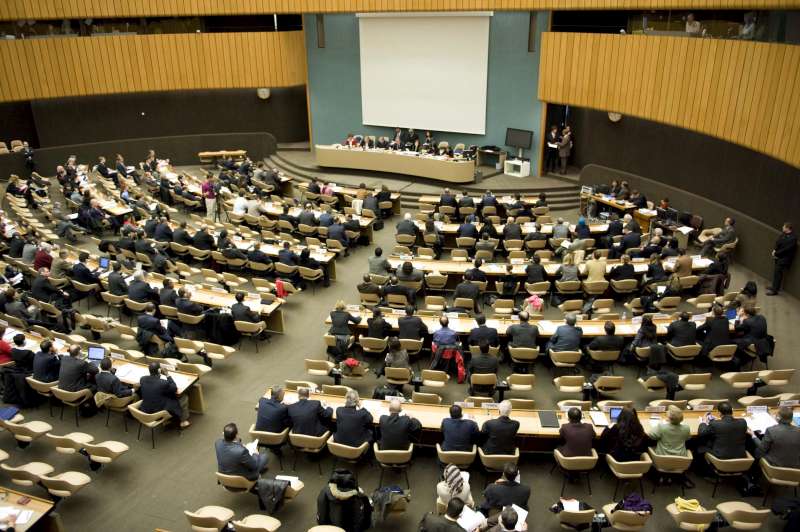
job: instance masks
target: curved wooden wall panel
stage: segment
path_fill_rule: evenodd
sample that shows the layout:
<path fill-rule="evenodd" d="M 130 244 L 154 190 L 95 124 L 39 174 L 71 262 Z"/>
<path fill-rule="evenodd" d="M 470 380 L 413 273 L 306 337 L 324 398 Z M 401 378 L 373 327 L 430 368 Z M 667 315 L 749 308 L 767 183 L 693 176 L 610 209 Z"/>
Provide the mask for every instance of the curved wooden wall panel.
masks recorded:
<path fill-rule="evenodd" d="M 57 97 L 136 92 L 203 89 L 298 86 L 305 84 L 307 73 L 303 31 L 285 32 L 182 34 L 0 41 L 0 50 L 0 101 L 31 100 Z"/>
<path fill-rule="evenodd" d="M 0 20 L 77 18 L 90 17 L 98 18 L 152 16 L 233 15 L 244 14 L 364 12 L 458 10 L 590 10 L 613 9 L 750 9 L 799 8 L 799 0 L 33 0 L 3 0 L 0 4 Z"/>
<path fill-rule="evenodd" d="M 539 99 L 550 103 L 565 104 L 631 115 L 696 131 L 742 145 L 800 168 L 800 73 L 800 46 L 768 43 L 693 38 L 548 32 L 543 34 L 539 82 Z"/>

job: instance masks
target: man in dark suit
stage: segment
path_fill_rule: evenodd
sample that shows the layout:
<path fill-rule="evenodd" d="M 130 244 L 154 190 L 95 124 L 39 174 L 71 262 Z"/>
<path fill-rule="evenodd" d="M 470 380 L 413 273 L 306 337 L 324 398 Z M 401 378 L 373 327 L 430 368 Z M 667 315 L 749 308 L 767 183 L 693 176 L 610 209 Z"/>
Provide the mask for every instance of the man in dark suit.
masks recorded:
<path fill-rule="evenodd" d="M 721 417 L 717 419 L 710 413 L 705 416 L 704 422 L 698 426 L 698 437 L 701 443 L 698 449 L 699 454 L 709 452 L 717 458 L 724 459 L 744 458 L 746 456 L 747 424 L 744 418 L 734 418 L 731 405 L 727 401 L 717 404 L 717 409 Z"/>
<path fill-rule="evenodd" d="M 86 252 L 81 252 L 78 258 L 78 262 L 73 267 L 72 276 L 74 280 L 80 283 L 88 285 L 96 285 L 96 291 L 102 290 L 102 286 L 98 275 L 87 267 L 86 262 L 90 255 Z M 91 293 L 77 292 L 76 296 L 83 297 L 87 297 Z"/>
<path fill-rule="evenodd" d="M 474 267 L 465 271 L 465 277 L 468 276 L 471 281 L 482 282 L 487 282 L 487 276 L 485 272 L 480 269 L 483 264 L 483 260 L 480 258 L 476 258 L 473 264 Z"/>
<path fill-rule="evenodd" d="M 469 377 L 475 374 L 497 374 L 498 366 L 498 357 L 489 354 L 489 341 L 486 339 L 481 339 L 478 344 L 480 351 L 478 355 L 471 357 L 467 367 Z M 494 394 L 495 385 L 470 385 L 470 394 L 475 395 L 490 396 Z"/>
<path fill-rule="evenodd" d="M 112 266 L 112 270 L 108 277 L 108 290 L 112 295 L 123 296 L 128 296 L 128 288 L 129 288 L 124 276 L 121 272 L 122 266 L 119 261 L 115 261 Z"/>
<path fill-rule="evenodd" d="M 214 249 L 215 245 L 214 239 L 208 232 L 206 227 L 202 227 L 192 236 L 193 247 L 202 250 L 210 250 Z"/>
<path fill-rule="evenodd" d="M 468 339 L 469 345 L 480 345 L 484 340 L 491 346 L 495 346 L 499 345 L 499 338 L 497 329 L 486 326 L 486 318 L 484 314 L 480 314 L 475 317 L 475 320 L 477 326 L 471 330 Z"/>
<path fill-rule="evenodd" d="M 376 216 L 381 217 L 382 215 L 381 211 L 379 207 L 379 201 L 377 197 L 371 193 L 370 193 L 364 198 L 362 206 L 362 210 L 367 209 L 372 211 Z"/>
<path fill-rule="evenodd" d="M 696 344 L 697 332 L 696 324 L 690 320 L 691 315 L 685 311 L 680 314 L 680 318 L 672 323 L 668 326 L 666 339 L 667 343 L 676 347 L 691 345 Z"/>
<path fill-rule="evenodd" d="M 320 436 L 326 432 L 326 425 L 330 424 L 333 412 L 330 407 L 323 407 L 319 400 L 309 400 L 309 388 L 298 388 L 298 401 L 288 406 L 288 412 L 291 420 L 292 430 L 294 433 L 315 436 Z"/>
<path fill-rule="evenodd" d="M 245 292 L 240 291 L 235 294 L 236 303 L 231 306 L 231 315 L 235 321 L 243 321 L 253 323 L 257 323 L 261 321 L 260 315 L 252 310 L 246 305 L 244 304 L 245 296 Z"/>
<path fill-rule="evenodd" d="M 731 217 L 726 217 L 724 221 L 722 229 L 715 233 L 713 229 L 705 230 L 700 233 L 698 240 L 703 244 L 701 250 L 701 255 L 706 256 L 710 256 L 716 247 L 731 243 L 737 239 L 735 224 L 735 220 Z"/>
<path fill-rule="evenodd" d="M 523 311 L 519 313 L 519 323 L 513 325 L 507 328 L 508 343 L 509 347 L 537 348 L 538 334 L 538 327 L 529 323 L 529 315 L 527 311 Z"/>
<path fill-rule="evenodd" d="M 238 428 L 233 422 L 224 426 L 223 437 L 215 442 L 215 448 L 219 474 L 241 476 L 253 481 L 258 479 L 260 475 L 267 471 L 268 454 L 257 453 L 253 454 L 243 445 L 238 437 Z"/>
<path fill-rule="evenodd" d="M 190 294 L 184 286 L 178 289 L 178 296 L 175 303 L 178 312 L 194 316 L 198 316 L 204 313 L 203 306 L 190 300 Z"/>
<path fill-rule="evenodd" d="M 328 238 L 339 241 L 343 246 L 347 247 L 350 245 L 350 241 L 346 234 L 345 226 L 341 222 L 341 217 L 336 217 L 333 224 L 328 228 Z"/>
<path fill-rule="evenodd" d="M 465 504 L 459 497 L 454 497 L 448 502 L 446 510 L 444 515 L 438 515 L 434 513 L 429 513 L 425 515 L 419 526 L 419 532 L 463 532 L 464 530 L 457 522 L 463 510 Z"/>
<path fill-rule="evenodd" d="M 377 284 L 372 281 L 370 274 L 363 274 L 362 282 L 357 285 L 357 291 L 361 294 L 374 294 L 380 296 L 381 292 L 381 287 Z"/>
<path fill-rule="evenodd" d="M 458 201 L 458 208 L 475 208 L 475 202 L 473 198 L 469 196 L 469 194 L 465 189 Z"/>
<path fill-rule="evenodd" d="M 274 385 L 271 389 L 270 398 L 262 397 L 259 401 L 258 411 L 255 426 L 255 430 L 276 433 L 280 433 L 287 428 L 291 427 L 291 419 L 289 416 L 288 407 L 282 403 L 284 396 L 284 388 L 279 385 Z"/>
<path fill-rule="evenodd" d="M 142 303 L 147 302 L 155 302 L 159 301 L 159 296 L 157 291 L 151 287 L 145 280 L 145 274 L 141 271 L 134 272 L 134 277 L 128 288 L 128 298 L 134 301 Z"/>
<path fill-rule="evenodd" d="M 290 248 L 290 243 L 285 241 L 283 244 L 283 249 L 280 250 L 278 254 L 278 262 L 286 265 L 293 266 L 297 265 L 299 261 L 299 257 Z"/>
<path fill-rule="evenodd" d="M 523 240 L 522 230 L 521 226 L 517 223 L 513 217 L 508 217 L 508 218 L 503 230 L 503 240 Z"/>
<path fill-rule="evenodd" d="M 172 336 L 168 330 L 164 328 L 160 321 L 155 315 L 156 309 L 154 303 L 148 303 L 143 313 L 137 318 L 137 326 L 140 331 L 147 331 L 167 343 L 172 342 Z"/>
<path fill-rule="evenodd" d="M 274 261 L 262 250 L 265 248 L 265 244 L 259 244 L 247 253 L 247 260 L 254 263 L 266 264 L 270 264 Z"/>
<path fill-rule="evenodd" d="M 14 345 L 15 346 L 11 348 L 10 355 L 16 367 L 24 371 L 29 373 L 33 371 L 34 365 L 35 353 L 31 350 L 25 348 L 26 336 L 20 333 L 14 336 L 12 340 Z"/>
<path fill-rule="evenodd" d="M 626 228 L 623 230 L 624 234 L 619 244 L 620 245 L 615 245 L 610 249 L 609 258 L 620 258 L 628 249 L 637 248 L 641 245 L 641 234 Z"/>
<path fill-rule="evenodd" d="M 608 274 L 609 280 L 616 280 L 618 281 L 628 279 L 635 279 L 635 269 L 631 262 L 630 256 L 626 254 L 622 256 L 622 263 L 612 268 Z"/>
<path fill-rule="evenodd" d="M 298 224 L 308 225 L 309 226 L 315 227 L 319 224 L 317 220 L 312 209 L 312 203 L 306 203 L 304 208 L 298 216 Z"/>
<path fill-rule="evenodd" d="M 582 336 L 582 329 L 576 326 L 576 316 L 570 313 L 565 319 L 565 324 L 558 327 L 548 343 L 546 351 L 578 351 L 580 348 L 580 344 Z"/>
<path fill-rule="evenodd" d="M 38 271 L 39 275 L 31 282 L 31 295 L 37 300 L 55 303 L 59 301 L 68 301 L 69 295 L 67 292 L 57 289 L 49 282 L 50 272 L 45 266 Z"/>
<path fill-rule="evenodd" d="M 505 400 L 499 404 L 499 417 L 494 419 L 489 420 L 484 423 L 481 432 L 481 438 L 483 442 L 482 448 L 485 454 L 498 454 L 509 455 L 514 454 L 516 447 L 516 435 L 520 425 L 518 421 L 509 418 L 512 409 L 510 401 Z"/>
<path fill-rule="evenodd" d="M 463 223 L 458 227 L 457 234 L 458 237 L 465 237 L 474 238 L 476 241 L 479 237 L 479 233 L 474 223 L 475 219 L 473 215 L 468 215 Z"/>
<path fill-rule="evenodd" d="M 115 374 L 116 371 L 110 358 L 106 357 L 100 363 L 100 371 L 95 378 L 97 386 L 97 392 L 101 392 L 113 395 L 117 397 L 127 397 L 133 395 L 133 390 L 130 386 L 123 384 Z"/>
<path fill-rule="evenodd" d="M 159 219 L 158 224 L 155 229 L 153 238 L 157 241 L 164 242 L 169 242 L 174 240 L 174 235 L 173 231 L 165 217 Z"/>
<path fill-rule="evenodd" d="M 93 394 L 96 390 L 96 386 L 94 382 L 94 377 L 98 372 L 98 368 L 81 358 L 81 349 L 79 345 L 72 345 L 69 349 L 69 356 L 62 358 L 58 378 L 58 387 L 63 390 L 72 392 L 76 392 L 86 389 L 90 389 Z"/>
<path fill-rule="evenodd" d="M 361 406 L 357 392 L 354 390 L 348 390 L 345 399 L 345 405 L 336 409 L 336 431 L 333 438 L 335 442 L 353 447 L 359 447 L 365 442 L 371 442 L 373 438 L 373 418 L 370 412 Z"/>
<path fill-rule="evenodd" d="M 481 210 L 486 207 L 497 207 L 498 203 L 497 199 L 490 190 L 487 190 L 481 199 Z"/>
<path fill-rule="evenodd" d="M 469 299 L 475 301 L 480 297 L 480 289 L 478 285 L 471 282 L 471 276 L 467 274 L 462 282 L 457 285 L 454 294 L 454 300 L 461 298 Z"/>
<path fill-rule="evenodd" d="M 60 368 L 60 360 L 56 353 L 53 343 L 49 340 L 45 340 L 40 345 L 40 352 L 36 353 L 33 360 L 33 378 L 38 381 L 47 383 L 57 381 L 59 376 Z"/>
<path fill-rule="evenodd" d="M 756 459 L 764 458 L 771 466 L 798 469 L 800 465 L 800 428 L 792 424 L 793 414 L 792 407 L 782 406 L 777 415 L 778 424 L 768 428 L 761 439 L 748 428 L 748 433 L 752 438 L 756 448 Z"/>
<path fill-rule="evenodd" d="M 161 305 L 176 307 L 177 293 L 174 288 L 174 284 L 170 278 L 165 278 L 163 282 L 163 286 L 159 294 L 159 301 Z"/>
<path fill-rule="evenodd" d="M 410 213 L 405 213 L 404 219 L 396 224 L 396 234 L 401 234 L 414 236 L 418 235 L 419 230 L 414 222 Z"/>
<path fill-rule="evenodd" d="M 568 423 L 562 425 L 559 431 L 559 433 L 565 444 L 557 449 L 565 456 L 569 457 L 578 456 L 588 456 L 592 454 L 592 445 L 595 435 L 593 425 L 582 422 L 582 413 L 580 409 L 574 407 L 569 409 L 567 414 L 568 418 Z"/>
<path fill-rule="evenodd" d="M 728 320 L 724 314 L 724 308 L 720 305 L 715 304 L 712 308 L 713 317 L 707 319 L 707 321 L 697 329 L 697 332 L 704 335 L 702 343 L 703 349 L 703 353 L 707 354 L 717 346 L 731 344 L 730 333 L 730 325 Z"/>
<path fill-rule="evenodd" d="M 178 228 L 173 231 L 173 236 L 172 240 L 178 244 L 191 246 L 194 245 L 193 239 L 189 234 L 187 230 L 187 225 L 185 221 L 181 221 Z"/>
<path fill-rule="evenodd" d="M 450 418 L 446 418 L 442 420 L 440 429 L 443 437 L 443 442 L 441 446 L 444 451 L 459 451 L 468 452 L 472 450 L 474 444 L 478 443 L 480 437 L 480 433 L 476 422 L 470 419 L 464 419 L 460 405 L 452 405 L 449 410 L 450 414 Z"/>
<path fill-rule="evenodd" d="M 598 351 L 621 351 L 624 345 L 624 338 L 615 334 L 615 324 L 611 321 L 606 321 L 604 327 L 605 335 L 594 337 L 587 347 L 591 350 Z"/>
<path fill-rule="evenodd" d="M 772 284 L 768 288 L 766 292 L 768 296 L 777 295 L 781 288 L 784 274 L 791 266 L 797 251 L 798 245 L 798 240 L 793 228 L 793 224 L 789 222 L 785 222 L 782 227 L 782 231 L 775 244 L 772 254 L 774 262 L 774 268 Z"/>
<path fill-rule="evenodd" d="M 527 510 L 531 491 L 529 487 L 515 481 L 519 473 L 516 463 L 507 463 L 503 469 L 503 473 L 499 479 L 494 483 L 485 488 L 484 493 L 484 499 L 481 503 L 479 508 L 481 512 L 488 516 L 490 511 L 502 509 L 513 504 Z"/>
<path fill-rule="evenodd" d="M 158 253 L 150 241 L 146 240 L 145 235 L 140 232 L 136 234 L 136 238 L 134 241 L 134 251 L 137 253 L 141 253 L 147 255 L 151 257 Z"/>
<path fill-rule="evenodd" d="M 767 342 L 768 331 L 767 322 L 764 316 L 758 313 L 755 307 L 751 304 L 745 304 L 741 310 L 742 314 L 742 319 L 737 321 L 735 325 L 735 331 L 736 337 L 734 342 L 738 347 L 736 358 L 736 365 L 740 367 L 744 363 L 749 360 L 749 355 L 743 352 L 752 344 L 756 346 L 756 350 L 763 350 L 762 344 Z"/>
<path fill-rule="evenodd" d="M 394 399 L 390 402 L 389 409 L 389 415 L 382 415 L 379 421 L 379 430 L 380 436 L 378 443 L 380 450 L 407 450 L 412 442 L 418 441 L 421 430 L 421 424 L 418 420 L 407 415 L 401 416 L 402 406 L 398 399 Z"/>
<path fill-rule="evenodd" d="M 152 215 L 148 220 L 146 220 L 143 228 L 144 230 L 144 234 L 149 238 L 153 238 L 155 234 L 156 227 L 158 226 L 159 220 L 156 215 Z"/>
<path fill-rule="evenodd" d="M 414 315 L 414 307 L 410 305 L 407 305 L 405 311 L 406 315 L 399 318 L 398 321 L 398 326 L 399 330 L 398 335 L 398 339 L 407 339 L 420 340 L 425 338 L 428 334 L 428 329 L 427 327 L 420 317 Z"/>
<path fill-rule="evenodd" d="M 141 377 L 139 391 L 142 401 L 140 408 L 144 413 L 154 413 L 165 410 L 173 417 L 180 420 L 180 427 L 184 428 L 190 426 L 187 394 L 177 396 L 177 386 L 167 370 L 160 367 L 159 362 L 150 362 L 149 367 L 149 375 Z"/>
<path fill-rule="evenodd" d="M 416 293 L 413 288 L 404 286 L 399 284 L 399 280 L 393 274 L 390 278 L 389 282 L 383 289 L 384 295 L 397 294 L 405 295 L 406 299 L 407 305 L 415 305 Z"/>

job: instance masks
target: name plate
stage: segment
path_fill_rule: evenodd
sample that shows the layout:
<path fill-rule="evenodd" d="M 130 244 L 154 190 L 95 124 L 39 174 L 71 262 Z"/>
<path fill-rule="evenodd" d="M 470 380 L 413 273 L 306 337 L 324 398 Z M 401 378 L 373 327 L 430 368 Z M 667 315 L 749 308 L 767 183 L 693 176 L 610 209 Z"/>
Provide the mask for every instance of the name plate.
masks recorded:
<path fill-rule="evenodd" d="M 497 403 L 484 403 L 482 406 L 482 408 L 489 409 L 497 409 L 499 408 L 499 404 Z"/>
<path fill-rule="evenodd" d="M 752 414 L 762 412 L 768 412 L 768 407 L 766 406 L 748 406 L 746 410 L 747 414 Z"/>
<path fill-rule="evenodd" d="M 662 413 L 666 411 L 666 406 L 648 406 L 645 408 L 645 412 L 658 413 Z"/>
<path fill-rule="evenodd" d="M 785 400 L 779 402 L 779 407 L 794 407 L 800 405 L 800 400 Z"/>
<path fill-rule="evenodd" d="M 474 403 L 470 402 L 455 402 L 454 404 L 461 407 L 462 408 L 472 408 L 474 407 Z"/>
<path fill-rule="evenodd" d="M 694 412 L 695 411 L 702 412 L 708 412 L 713 411 L 714 407 L 714 405 L 697 405 L 693 407 Z"/>

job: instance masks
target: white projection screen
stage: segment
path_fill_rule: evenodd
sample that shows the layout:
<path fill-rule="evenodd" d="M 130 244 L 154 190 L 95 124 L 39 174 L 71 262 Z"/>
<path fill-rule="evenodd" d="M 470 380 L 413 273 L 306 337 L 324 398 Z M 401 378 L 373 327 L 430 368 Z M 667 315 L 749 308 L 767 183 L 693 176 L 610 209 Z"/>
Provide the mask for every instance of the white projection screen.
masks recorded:
<path fill-rule="evenodd" d="M 485 134 L 489 34 L 491 12 L 476 12 L 450 13 L 373 13 L 359 14 L 362 114 L 363 124 L 370 125 L 473 134 Z"/>

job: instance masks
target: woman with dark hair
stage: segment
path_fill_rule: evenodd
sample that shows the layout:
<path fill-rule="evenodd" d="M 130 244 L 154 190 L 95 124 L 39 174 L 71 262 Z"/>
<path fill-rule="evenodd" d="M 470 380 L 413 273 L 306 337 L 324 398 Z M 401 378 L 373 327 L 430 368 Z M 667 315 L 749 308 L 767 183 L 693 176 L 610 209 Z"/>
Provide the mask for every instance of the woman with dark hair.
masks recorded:
<path fill-rule="evenodd" d="M 648 440 L 635 409 L 631 407 L 626 407 L 621 411 L 615 425 L 606 428 L 601 435 L 601 446 L 618 462 L 636 461 L 640 459 L 642 453 L 646 451 Z"/>
<path fill-rule="evenodd" d="M 629 363 L 637 363 L 638 361 L 635 355 L 635 349 L 638 347 L 649 347 L 656 341 L 657 335 L 657 329 L 650 315 L 643 315 L 640 326 L 633 340 L 628 346 L 623 359 Z"/>
<path fill-rule="evenodd" d="M 327 267 L 312 257 L 310 250 L 307 246 L 300 253 L 298 262 L 298 266 L 308 268 L 314 270 L 321 270 L 323 273 L 323 286 L 330 286 L 330 281 Z"/>
<path fill-rule="evenodd" d="M 321 525 L 330 525 L 339 527 L 348 532 L 361 532 L 370 528 L 372 508 L 369 499 L 358 486 L 356 478 L 348 469 L 336 469 L 332 474 L 328 483 L 321 491 L 317 500 L 317 522 Z"/>
<path fill-rule="evenodd" d="M 219 232 L 217 243 L 217 247 L 218 251 L 222 251 L 233 245 L 228 237 L 228 232 L 225 228 Z"/>
<path fill-rule="evenodd" d="M 435 221 L 428 219 L 425 224 L 425 228 L 423 232 L 423 236 L 426 240 L 426 245 L 431 246 L 434 252 L 435 259 L 440 259 L 443 247 L 443 239 L 441 234 L 435 225 Z M 430 235 L 435 238 L 435 242 L 429 244 L 428 240 L 432 239 L 428 236 Z"/>
<path fill-rule="evenodd" d="M 664 268 L 659 255 L 653 252 L 650 257 L 647 271 L 644 278 L 647 285 L 657 282 L 666 281 L 668 276 Z"/>
<path fill-rule="evenodd" d="M 482 239 L 484 234 L 488 234 L 490 239 L 499 239 L 498 233 L 496 228 L 493 224 L 490 219 L 485 219 L 482 227 L 479 232 L 479 239 Z"/>

